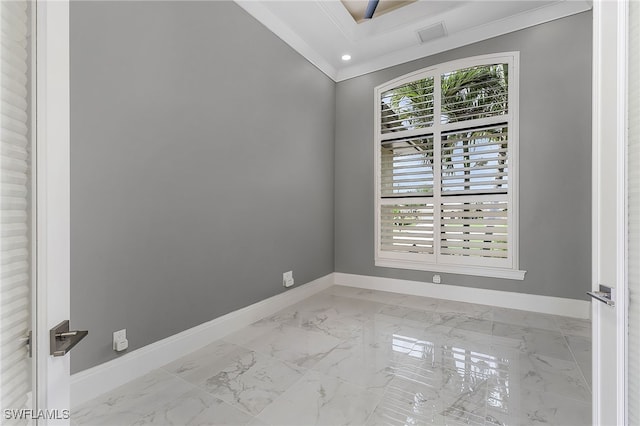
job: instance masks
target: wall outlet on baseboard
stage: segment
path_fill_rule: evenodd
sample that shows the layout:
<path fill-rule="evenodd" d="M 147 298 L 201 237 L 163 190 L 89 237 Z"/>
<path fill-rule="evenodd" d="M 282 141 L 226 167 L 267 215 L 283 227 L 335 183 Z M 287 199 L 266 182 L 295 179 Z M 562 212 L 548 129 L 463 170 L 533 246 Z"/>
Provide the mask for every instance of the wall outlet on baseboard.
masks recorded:
<path fill-rule="evenodd" d="M 294 285 L 293 271 L 289 271 L 284 273 L 283 274 L 283 286 L 286 287 L 290 287 Z"/>
<path fill-rule="evenodd" d="M 113 333 L 113 349 L 117 352 L 123 351 L 127 349 L 128 347 L 128 341 L 126 337 L 126 329 L 122 329 Z"/>
<path fill-rule="evenodd" d="M 441 276 L 437 274 L 433 276 L 433 283 L 436 284 L 440 284 L 441 282 Z"/>

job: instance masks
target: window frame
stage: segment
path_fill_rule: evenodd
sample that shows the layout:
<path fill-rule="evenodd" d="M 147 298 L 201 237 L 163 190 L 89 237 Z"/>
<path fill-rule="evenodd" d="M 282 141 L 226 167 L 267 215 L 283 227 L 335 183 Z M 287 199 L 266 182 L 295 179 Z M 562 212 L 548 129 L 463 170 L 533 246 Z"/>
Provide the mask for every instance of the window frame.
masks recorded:
<path fill-rule="evenodd" d="M 490 277 L 523 280 L 526 271 L 519 270 L 519 142 L 519 52 L 513 51 L 470 57 L 435 65 L 409 73 L 374 87 L 375 114 L 374 118 L 375 210 L 374 230 L 375 242 L 375 266 Z M 441 204 L 457 197 L 441 196 L 441 139 L 444 132 L 464 128 L 464 121 L 441 124 L 441 74 L 477 66 L 488 65 L 499 63 L 507 64 L 509 73 L 508 90 L 508 114 L 479 119 L 482 121 L 469 120 L 465 123 L 483 123 L 487 125 L 507 123 L 509 133 L 507 157 L 508 170 L 507 203 L 507 258 L 498 262 L 490 258 L 482 258 L 482 265 L 474 264 L 478 262 L 477 258 L 470 258 L 466 256 L 449 256 L 440 254 L 441 233 L 440 226 Z M 434 164 L 433 169 L 434 191 L 431 197 L 398 197 L 386 202 L 382 196 L 381 173 L 381 144 L 385 139 L 389 139 L 389 133 L 383 134 L 381 128 L 381 96 L 384 92 L 415 81 L 433 77 L 434 81 L 434 119 L 431 127 L 403 131 L 401 137 L 409 137 L 428 134 L 433 134 L 434 146 Z M 426 202 L 433 205 L 433 254 L 384 251 L 381 247 L 381 206 L 388 204 L 418 204 Z M 472 199 L 474 195 L 465 195 L 461 200 Z"/>

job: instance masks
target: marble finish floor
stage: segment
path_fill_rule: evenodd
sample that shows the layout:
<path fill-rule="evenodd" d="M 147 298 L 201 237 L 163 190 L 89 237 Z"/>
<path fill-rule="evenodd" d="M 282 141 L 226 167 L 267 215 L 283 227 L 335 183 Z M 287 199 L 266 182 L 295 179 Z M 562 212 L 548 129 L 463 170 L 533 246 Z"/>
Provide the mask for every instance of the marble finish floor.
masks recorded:
<path fill-rule="evenodd" d="M 589 321 L 458 302 L 335 286 L 262 320 L 72 410 L 72 425 L 91 425 L 296 425 L 582 425 L 591 424 L 591 334 Z"/>

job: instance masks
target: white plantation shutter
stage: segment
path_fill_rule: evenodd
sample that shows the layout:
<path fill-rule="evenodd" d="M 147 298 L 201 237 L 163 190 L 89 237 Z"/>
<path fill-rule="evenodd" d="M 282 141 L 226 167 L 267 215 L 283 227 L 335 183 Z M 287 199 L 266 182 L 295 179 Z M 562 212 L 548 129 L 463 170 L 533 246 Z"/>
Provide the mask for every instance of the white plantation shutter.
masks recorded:
<path fill-rule="evenodd" d="M 443 195 L 456 194 L 469 194 L 506 193 L 508 185 L 508 127 L 499 126 L 452 132 L 442 136 L 441 151 L 441 183 Z"/>
<path fill-rule="evenodd" d="M 434 237 L 433 222 L 433 205 L 421 204 L 386 204 L 381 206 L 380 219 L 381 224 L 380 245 L 382 249 L 386 251 L 406 253 L 424 253 L 433 254 L 434 250 L 433 241 Z"/>
<path fill-rule="evenodd" d="M 428 77 L 395 87 L 381 94 L 381 122 L 380 133 L 386 134 L 411 129 L 416 129 L 429 127 L 433 124 L 434 118 L 434 77 Z M 412 95 L 412 102 L 407 102 L 402 99 L 408 95 Z"/>
<path fill-rule="evenodd" d="M 434 157 L 433 146 L 433 134 L 420 138 L 406 138 L 386 140 L 381 143 L 381 194 L 386 197 L 416 195 L 423 195 L 433 192 L 434 179 L 432 166 Z"/>
<path fill-rule="evenodd" d="M 446 256 L 479 257 L 484 258 L 485 264 L 494 264 L 488 259 L 504 259 L 508 257 L 508 202 L 505 195 L 491 196 L 489 201 L 485 201 L 485 197 L 475 197 L 443 202 L 441 210 L 441 255 Z"/>
<path fill-rule="evenodd" d="M 628 79 L 629 85 L 628 108 L 628 197 L 628 282 L 629 290 L 628 325 L 628 396 L 628 425 L 640 425 L 640 83 L 640 4 L 632 0 L 629 4 L 629 72 Z"/>
<path fill-rule="evenodd" d="M 26 1 L 4 1 L 0 1 L 0 81 L 1 85 L 0 124 L 0 157 L 1 161 L 0 190 L 0 327 L 1 331 L 0 352 L 0 405 L 2 409 L 16 409 L 27 408 L 27 395 L 30 390 L 30 364 L 24 340 L 30 327 L 29 226 L 29 190 L 28 135 L 29 131 L 28 86 L 28 30 L 29 26 L 27 5 Z"/>
<path fill-rule="evenodd" d="M 442 85 L 442 106 L 441 123 L 452 123 L 499 116 L 508 114 L 508 103 L 503 102 L 504 88 L 508 80 L 506 64 L 492 64 L 477 66 L 445 72 L 441 75 Z M 460 86 L 463 90 L 457 90 Z"/>
<path fill-rule="evenodd" d="M 518 271 L 516 251 L 517 238 L 515 188 L 516 177 L 514 160 L 517 152 L 516 107 L 512 100 L 517 98 L 516 53 L 486 56 L 440 65 L 402 77 L 377 88 L 376 139 L 378 145 L 376 164 L 378 209 L 376 215 L 377 242 L 376 265 L 428 270 L 436 265 L 458 265 L 463 268 L 454 272 L 465 273 L 464 266 L 473 267 L 473 273 L 477 273 L 479 267 Z"/>

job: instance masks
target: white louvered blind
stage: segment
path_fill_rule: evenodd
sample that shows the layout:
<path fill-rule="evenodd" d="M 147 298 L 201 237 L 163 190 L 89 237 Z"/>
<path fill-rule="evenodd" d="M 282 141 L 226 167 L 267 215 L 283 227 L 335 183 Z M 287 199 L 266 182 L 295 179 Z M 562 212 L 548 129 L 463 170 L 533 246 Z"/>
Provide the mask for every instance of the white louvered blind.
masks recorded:
<path fill-rule="evenodd" d="M 29 226 L 29 164 L 28 160 L 29 140 L 29 122 L 28 89 L 29 75 L 28 34 L 29 26 L 27 1 L 4 1 L 0 2 L 0 87 L 0 152 L 1 162 L 0 191 L 0 332 L 0 405 L 2 409 L 13 409 L 32 408 L 26 406 L 31 385 L 30 364 L 24 340 L 30 327 Z"/>
<path fill-rule="evenodd" d="M 444 195 L 488 193 L 506 193 L 508 185 L 508 128 L 503 125 L 451 132 L 442 136 L 441 184 Z"/>
<path fill-rule="evenodd" d="M 629 83 L 628 106 L 628 206 L 628 285 L 629 289 L 628 324 L 628 387 L 627 403 L 628 409 L 628 425 L 640 425 L 640 83 L 640 4 L 636 1 L 630 1 L 629 15 L 629 72 L 628 79 Z"/>
<path fill-rule="evenodd" d="M 376 131 L 378 148 L 376 169 L 378 202 L 376 219 L 378 235 L 376 261 L 384 266 L 395 266 L 387 262 L 396 260 L 414 262 L 411 268 L 429 270 L 429 265 L 440 264 L 475 266 L 517 270 L 517 260 L 512 252 L 516 239 L 514 228 L 513 182 L 515 178 L 513 159 L 517 140 L 515 108 L 510 103 L 517 92 L 515 54 L 503 54 L 440 65 L 395 80 L 376 88 L 378 102 Z"/>
<path fill-rule="evenodd" d="M 434 238 L 433 221 L 433 205 L 421 204 L 385 204 L 381 206 L 380 219 L 382 226 L 380 241 L 381 248 L 386 251 L 412 253 L 423 253 L 434 254 L 433 240 Z"/>
<path fill-rule="evenodd" d="M 506 98 L 508 78 L 508 64 L 489 64 L 446 72 L 441 76 L 442 86 L 442 107 L 441 120 L 442 124 L 500 116 L 508 114 L 508 103 Z"/>
<path fill-rule="evenodd" d="M 384 197 L 404 197 L 410 195 L 422 195 L 433 192 L 434 179 L 432 166 L 434 157 L 433 144 L 433 136 L 429 135 L 421 138 L 405 138 L 388 140 L 381 142 L 381 192 Z"/>
<path fill-rule="evenodd" d="M 428 77 L 395 87 L 382 93 L 381 96 L 381 124 L 380 133 L 385 134 L 412 129 L 426 128 L 432 126 L 434 119 L 434 77 Z"/>
<path fill-rule="evenodd" d="M 508 255 L 508 202 L 505 195 L 494 196 L 490 202 L 483 197 L 472 199 L 466 198 L 466 201 L 447 200 L 442 203 L 441 224 L 441 253 L 444 257 L 448 255 L 469 256 L 480 256 L 484 258 L 501 259 L 506 259 Z M 485 259 L 485 263 L 490 263 L 488 259 Z"/>

